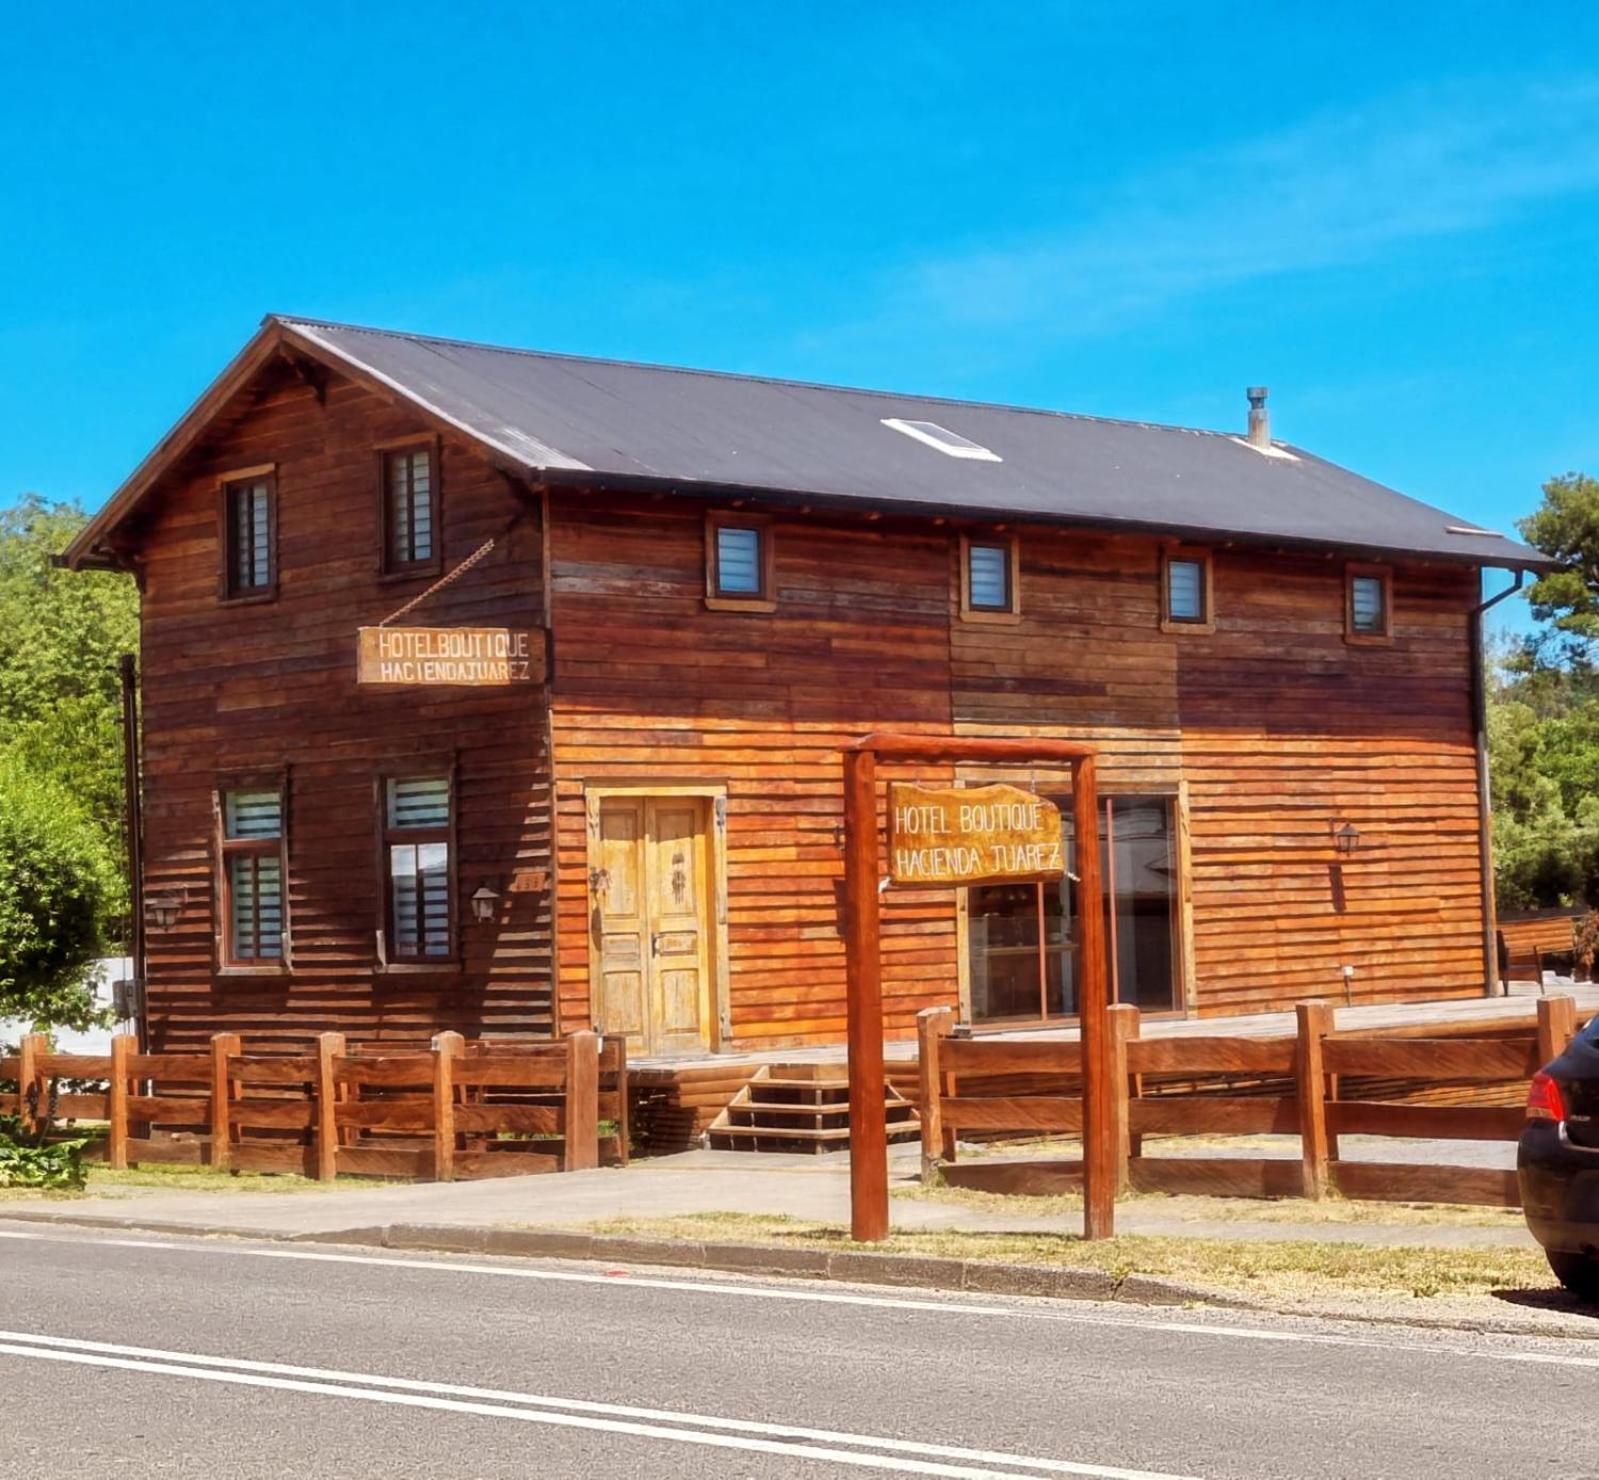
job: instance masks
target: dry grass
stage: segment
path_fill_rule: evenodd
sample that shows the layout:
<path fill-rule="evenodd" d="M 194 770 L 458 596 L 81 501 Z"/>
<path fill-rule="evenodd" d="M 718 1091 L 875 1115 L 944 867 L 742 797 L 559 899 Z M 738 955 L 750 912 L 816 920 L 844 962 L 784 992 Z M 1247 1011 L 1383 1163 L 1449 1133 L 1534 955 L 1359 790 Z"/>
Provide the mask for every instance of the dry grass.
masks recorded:
<path fill-rule="evenodd" d="M 1198 1222 L 1239 1222 L 1280 1224 L 1286 1228 L 1314 1224 L 1518 1228 L 1524 1226 L 1521 1210 L 1452 1204 L 1400 1203 L 1349 1200 L 1331 1192 L 1325 1200 L 1233 1198 L 1130 1192 L 1118 1200 L 1120 1206 L 1133 1206 L 1164 1218 Z M 1033 1218 L 1082 1212 L 1082 1195 L 1019 1196 L 944 1186 L 930 1187 L 915 1185 L 894 1187 L 893 1198 L 940 1203 L 1011 1218 Z"/>
<path fill-rule="evenodd" d="M 885 1252 L 1101 1270 L 1119 1279 L 1130 1274 L 1162 1276 L 1212 1289 L 1297 1304 L 1333 1301 L 1351 1296 L 1426 1299 L 1442 1296 L 1479 1296 L 1506 1289 L 1548 1289 L 1553 1282 L 1540 1252 L 1516 1249 L 1446 1249 L 1290 1240 L 1234 1240 L 1132 1235 L 1090 1243 L 1074 1235 L 999 1233 L 939 1230 L 896 1233 L 878 1247 Z M 592 1231 L 641 1237 L 695 1239 L 822 1248 L 849 1247 L 843 1227 L 783 1217 L 716 1213 L 657 1218 L 619 1218 L 591 1225 Z"/>

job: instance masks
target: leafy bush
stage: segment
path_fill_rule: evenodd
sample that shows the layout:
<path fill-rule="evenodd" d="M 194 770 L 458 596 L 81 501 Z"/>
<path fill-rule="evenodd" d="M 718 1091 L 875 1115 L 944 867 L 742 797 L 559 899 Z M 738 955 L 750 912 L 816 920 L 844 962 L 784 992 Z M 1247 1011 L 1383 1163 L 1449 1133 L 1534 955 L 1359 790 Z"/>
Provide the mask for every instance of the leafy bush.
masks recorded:
<path fill-rule="evenodd" d="M 86 1175 L 82 1160 L 82 1151 L 90 1138 L 73 1138 L 44 1143 L 40 1138 L 25 1136 L 16 1117 L 0 1115 L 0 1188 L 35 1188 L 53 1190 L 80 1190 L 85 1186 Z"/>
<path fill-rule="evenodd" d="M 92 964 L 104 949 L 104 904 L 115 883 L 99 831 L 67 792 L 14 757 L 0 753 L 0 1017 L 23 1018 L 36 1024 L 87 1028 L 98 1019 L 88 981 Z"/>

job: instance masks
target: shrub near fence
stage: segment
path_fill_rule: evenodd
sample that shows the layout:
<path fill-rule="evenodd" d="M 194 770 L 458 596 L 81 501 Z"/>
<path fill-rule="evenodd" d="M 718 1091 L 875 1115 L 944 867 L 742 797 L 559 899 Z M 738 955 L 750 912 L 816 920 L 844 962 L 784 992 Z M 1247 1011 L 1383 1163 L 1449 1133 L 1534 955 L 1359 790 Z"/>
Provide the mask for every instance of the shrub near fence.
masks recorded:
<path fill-rule="evenodd" d="M 207 1164 L 219 1169 L 299 1173 L 327 1181 L 339 1174 L 448 1180 L 586 1168 L 627 1160 L 627 1070 L 625 1040 L 582 1031 L 552 1045 L 465 1044 L 458 1033 L 439 1034 L 431 1051 L 384 1054 L 348 1052 L 341 1034 L 321 1034 L 314 1054 L 248 1054 L 236 1034 L 216 1034 L 207 1053 L 139 1055 L 132 1037 L 118 1036 L 105 1056 L 53 1054 L 39 1034 L 24 1040 L 17 1055 L 0 1059 L 0 1079 L 16 1080 L 15 1108 L 26 1130 L 63 1120 L 106 1122 L 105 1140 L 96 1150 L 113 1169 L 140 1162 Z M 60 1094 L 61 1079 L 104 1080 L 104 1091 Z"/>
<path fill-rule="evenodd" d="M 1361 1199 L 1520 1205 L 1515 1173 L 1501 1169 L 1341 1160 L 1339 1136 L 1515 1141 L 1525 1121 L 1521 1106 L 1496 1103 L 1493 1089 L 1525 1081 L 1568 1043 L 1578 1024 L 1570 997 L 1540 999 L 1535 1018 L 1481 1025 L 1476 1039 L 1453 1027 L 1334 1033 L 1332 1007 L 1319 1001 L 1298 1006 L 1296 1034 L 1257 1038 L 1215 1035 L 1140 1039 L 1136 1008 L 1111 1008 L 1112 1079 L 1120 1189 L 1229 1196 L 1323 1196 L 1331 1189 Z M 1047 1039 L 1024 1042 L 951 1037 L 953 1014 L 944 1008 L 923 1011 L 919 1024 L 924 1177 L 999 1192 L 1051 1193 L 1081 1186 L 1081 1162 L 1058 1160 L 956 1162 L 956 1141 L 962 1130 L 1023 1137 L 1081 1132 L 1081 1044 Z M 1143 1137 L 1298 1136 L 1301 1157 L 1145 1156 Z M 1339 1097 L 1340 1086 L 1350 1082 L 1404 1084 L 1424 1095 L 1433 1086 L 1477 1085 L 1486 1103 L 1423 1104 Z"/>

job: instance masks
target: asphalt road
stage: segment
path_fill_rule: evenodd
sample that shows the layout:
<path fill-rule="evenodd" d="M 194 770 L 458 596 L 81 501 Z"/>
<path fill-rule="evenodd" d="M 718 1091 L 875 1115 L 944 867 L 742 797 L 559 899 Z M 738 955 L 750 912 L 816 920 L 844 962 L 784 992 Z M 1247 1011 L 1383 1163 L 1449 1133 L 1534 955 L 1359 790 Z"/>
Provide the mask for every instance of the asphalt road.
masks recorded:
<path fill-rule="evenodd" d="M 62 1477 L 616 1477 L 1033 1476 L 1364 1477 L 1599 1476 L 1599 1340 L 1534 1339 L 1032 1300 L 1010 1300 L 564 1264 L 120 1235 L 0 1222 L 0 1473 Z"/>

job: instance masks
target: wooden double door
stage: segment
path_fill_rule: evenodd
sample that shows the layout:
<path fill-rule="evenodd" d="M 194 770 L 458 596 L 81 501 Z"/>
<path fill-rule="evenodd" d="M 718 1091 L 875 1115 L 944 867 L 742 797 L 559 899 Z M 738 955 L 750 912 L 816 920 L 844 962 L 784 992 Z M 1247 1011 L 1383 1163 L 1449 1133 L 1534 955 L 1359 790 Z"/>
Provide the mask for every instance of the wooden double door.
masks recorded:
<path fill-rule="evenodd" d="M 690 1055 L 710 1050 L 714 937 L 711 799 L 701 796 L 625 796 L 599 797 L 589 881 L 592 957 L 597 969 L 597 1017 L 603 1032 L 625 1034 L 631 1054 Z"/>

